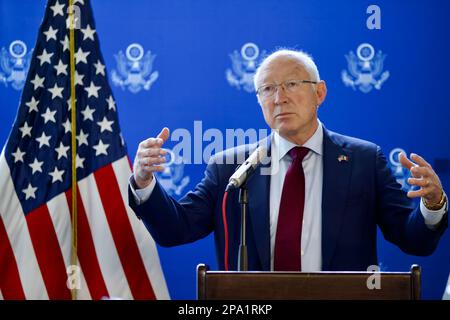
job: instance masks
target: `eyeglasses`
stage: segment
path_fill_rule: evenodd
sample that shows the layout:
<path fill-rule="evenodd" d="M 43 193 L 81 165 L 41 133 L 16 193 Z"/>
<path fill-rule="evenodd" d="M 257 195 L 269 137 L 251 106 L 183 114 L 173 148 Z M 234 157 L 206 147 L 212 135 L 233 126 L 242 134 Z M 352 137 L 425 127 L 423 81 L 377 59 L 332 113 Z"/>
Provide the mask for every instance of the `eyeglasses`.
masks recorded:
<path fill-rule="evenodd" d="M 272 83 L 274 84 L 266 84 L 259 87 L 256 92 L 261 98 L 268 98 L 274 95 L 277 90 L 278 86 L 282 86 L 285 91 L 291 93 L 296 92 L 300 88 L 302 84 L 306 83 L 317 84 L 317 82 L 316 81 L 304 80 L 297 80 L 293 79 L 295 80 L 288 80 L 278 84 Z"/>

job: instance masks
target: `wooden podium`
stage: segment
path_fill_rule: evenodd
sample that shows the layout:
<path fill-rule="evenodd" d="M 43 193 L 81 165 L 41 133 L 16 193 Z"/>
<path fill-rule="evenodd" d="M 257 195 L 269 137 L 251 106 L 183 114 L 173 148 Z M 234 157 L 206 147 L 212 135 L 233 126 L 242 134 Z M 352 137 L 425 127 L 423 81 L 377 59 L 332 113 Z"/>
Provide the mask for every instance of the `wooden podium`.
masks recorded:
<path fill-rule="evenodd" d="M 250 271 L 246 272 L 228 271 L 210 271 L 207 265 L 199 264 L 197 268 L 197 300 L 204 300 L 298 300 L 302 299 L 313 300 L 321 299 L 326 300 L 335 299 L 350 300 L 370 300 L 374 299 L 393 300 L 420 300 L 421 270 L 418 265 L 412 265 L 409 272 L 381 272 L 377 273 L 367 272 L 316 272 L 312 273 L 302 272 L 268 272 Z M 379 288 L 368 289 L 377 283 L 372 279 L 379 276 Z"/>

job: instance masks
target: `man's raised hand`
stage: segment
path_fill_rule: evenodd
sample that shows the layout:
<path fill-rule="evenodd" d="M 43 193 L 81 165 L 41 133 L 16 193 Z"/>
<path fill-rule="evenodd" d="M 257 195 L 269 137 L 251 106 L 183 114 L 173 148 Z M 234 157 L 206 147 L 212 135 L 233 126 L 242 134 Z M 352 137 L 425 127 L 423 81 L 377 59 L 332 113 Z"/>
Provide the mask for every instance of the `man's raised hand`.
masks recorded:
<path fill-rule="evenodd" d="M 165 156 L 167 152 L 160 147 L 166 142 L 170 135 L 168 127 L 164 127 L 156 138 L 152 137 L 145 140 L 140 143 L 135 158 L 133 168 L 133 174 L 137 187 L 140 189 L 147 187 L 152 181 L 154 172 L 160 172 L 164 170 L 162 164 L 166 162 Z"/>

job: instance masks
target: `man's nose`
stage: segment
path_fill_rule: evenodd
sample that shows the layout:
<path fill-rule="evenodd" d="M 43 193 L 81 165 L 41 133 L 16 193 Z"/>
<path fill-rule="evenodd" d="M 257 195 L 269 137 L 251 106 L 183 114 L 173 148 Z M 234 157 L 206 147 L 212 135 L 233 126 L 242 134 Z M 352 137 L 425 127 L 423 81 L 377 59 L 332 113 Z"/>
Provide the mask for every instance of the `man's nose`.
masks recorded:
<path fill-rule="evenodd" d="M 281 104 L 287 102 L 287 97 L 286 92 L 284 86 L 280 85 L 276 88 L 276 90 L 274 94 L 274 100 L 275 104 Z"/>

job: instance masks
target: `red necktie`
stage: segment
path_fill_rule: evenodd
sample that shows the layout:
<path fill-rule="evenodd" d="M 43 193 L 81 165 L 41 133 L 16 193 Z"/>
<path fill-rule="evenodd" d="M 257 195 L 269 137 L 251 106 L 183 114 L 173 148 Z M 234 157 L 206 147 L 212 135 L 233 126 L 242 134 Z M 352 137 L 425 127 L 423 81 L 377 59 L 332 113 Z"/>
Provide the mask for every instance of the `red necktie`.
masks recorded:
<path fill-rule="evenodd" d="M 310 149 L 303 147 L 295 147 L 288 151 L 293 160 L 286 173 L 282 193 L 279 212 L 276 235 L 274 254 L 274 270 L 279 271 L 301 271 L 301 238 L 304 206 L 305 194 L 305 179 L 302 165 L 302 161 Z"/>

